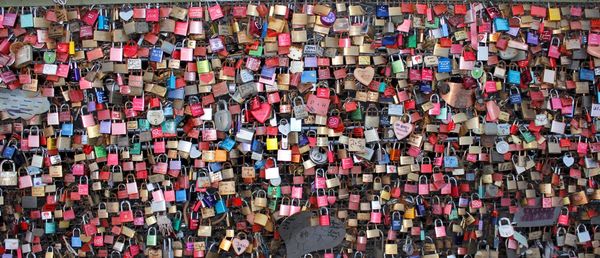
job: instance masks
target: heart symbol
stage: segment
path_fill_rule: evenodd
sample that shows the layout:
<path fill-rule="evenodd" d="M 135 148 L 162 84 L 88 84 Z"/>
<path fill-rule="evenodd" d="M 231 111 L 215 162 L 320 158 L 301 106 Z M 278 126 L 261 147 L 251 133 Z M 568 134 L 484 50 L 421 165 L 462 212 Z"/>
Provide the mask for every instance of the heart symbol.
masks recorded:
<path fill-rule="evenodd" d="M 398 140 L 404 139 L 405 138 L 412 133 L 413 129 L 413 125 L 409 123 L 405 123 L 400 121 L 396 121 L 393 126 L 394 132 L 395 135 Z"/>
<path fill-rule="evenodd" d="M 248 240 L 246 239 L 240 239 L 236 237 L 237 238 L 234 238 L 232 242 L 233 246 L 233 249 L 236 254 L 237 255 L 241 255 L 247 249 L 250 244 Z"/>
<path fill-rule="evenodd" d="M 250 111 L 252 115 L 255 119 L 261 123 L 263 123 L 270 117 L 272 108 L 270 104 L 266 103 L 261 103 L 259 108 L 255 110 Z"/>
<path fill-rule="evenodd" d="M 278 131 L 284 135 L 288 135 L 290 131 L 290 125 L 287 123 L 283 124 L 280 124 L 278 127 Z"/>
<path fill-rule="evenodd" d="M 121 10 L 119 13 L 119 17 L 125 21 L 129 21 L 133 16 L 133 9 L 128 9 L 130 10 Z"/>
<path fill-rule="evenodd" d="M 208 72 L 210 73 L 206 73 L 200 74 L 200 78 L 202 82 L 207 83 L 209 83 L 213 81 L 214 77 L 214 76 L 213 72 Z"/>
<path fill-rule="evenodd" d="M 199 158 L 201 156 L 201 152 L 198 148 L 198 144 L 193 144 L 190 150 L 189 156 L 192 158 Z"/>
<path fill-rule="evenodd" d="M 565 155 L 564 157 L 563 155 L 563 162 L 567 167 L 571 167 L 574 163 L 574 159 L 573 157 L 569 155 Z"/>
<path fill-rule="evenodd" d="M 369 85 L 373 79 L 374 77 L 375 71 L 373 67 L 367 66 L 369 67 L 361 68 L 356 68 L 353 73 L 355 78 L 361 83 L 364 85 Z"/>

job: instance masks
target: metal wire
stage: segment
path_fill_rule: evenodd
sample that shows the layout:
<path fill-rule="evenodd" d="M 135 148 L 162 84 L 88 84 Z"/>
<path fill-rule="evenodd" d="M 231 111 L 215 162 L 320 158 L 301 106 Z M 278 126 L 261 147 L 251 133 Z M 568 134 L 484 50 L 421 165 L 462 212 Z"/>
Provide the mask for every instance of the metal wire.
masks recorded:
<path fill-rule="evenodd" d="M 98 5 L 119 4 L 142 4 L 157 3 L 174 4 L 183 3 L 187 5 L 191 2 L 196 3 L 223 3 L 227 2 L 242 3 L 248 3 L 248 1 L 235 0 L 201 1 L 177 0 L 100 0 L 92 2 Z M 529 3 L 546 5 L 551 3 L 556 4 L 575 4 L 582 5 L 593 6 L 598 2 L 595 0 L 496 0 L 492 1 L 473 1 L 476 2 L 497 4 L 498 3 L 520 3 L 525 4 Z M 57 4 L 68 6 L 76 6 L 91 5 L 89 0 L 35 0 L 27 2 L 26 6 L 53 6 Z M 19 0 L 2 0 L 0 3 L 0 7 L 19 7 L 24 5 L 23 1 Z M 368 4 L 385 3 L 391 5 L 398 5 L 403 2 L 412 2 L 410 1 L 390 1 L 382 0 L 380 1 L 372 1 L 360 4 Z M 437 3 L 445 4 L 458 3 L 466 3 L 465 1 L 459 0 L 438 0 L 434 1 L 426 1 L 433 4 Z M 285 4 L 290 3 L 287 1 L 280 1 Z M 350 2 L 356 4 L 359 2 Z M 325 1 L 318 1 L 321 3 Z M 303 1 L 298 2 L 302 3 Z"/>

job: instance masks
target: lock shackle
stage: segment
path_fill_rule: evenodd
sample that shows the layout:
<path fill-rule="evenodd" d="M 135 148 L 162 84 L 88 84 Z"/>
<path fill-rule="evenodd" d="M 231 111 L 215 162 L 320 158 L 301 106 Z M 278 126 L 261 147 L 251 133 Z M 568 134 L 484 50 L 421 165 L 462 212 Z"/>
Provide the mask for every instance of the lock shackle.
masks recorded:
<path fill-rule="evenodd" d="M 499 226 L 506 225 L 511 225 L 511 223 L 510 219 L 506 217 L 503 217 L 498 220 L 498 224 Z M 506 222 L 506 224 L 503 224 L 503 222 Z"/>
<path fill-rule="evenodd" d="M 86 185 L 89 184 L 89 180 L 87 176 L 81 176 L 79 179 L 79 183 L 82 184 L 82 179 L 85 179 L 85 183 Z"/>
<path fill-rule="evenodd" d="M 148 228 L 147 234 L 148 236 L 151 235 L 157 235 L 157 231 L 155 227 L 152 227 Z M 150 233 L 153 231 L 153 234 Z"/>
<path fill-rule="evenodd" d="M 16 170 L 16 169 L 14 161 L 7 159 L 6 159 L 1 162 L 0 163 L 0 172 L 5 172 L 9 170 L 4 170 L 4 163 L 8 162 L 8 164 L 12 166 L 12 170 L 10 171 L 15 172 Z"/>
<path fill-rule="evenodd" d="M 587 228 L 585 224 L 581 223 L 579 223 L 576 228 L 576 233 L 587 232 Z M 580 228 L 583 226 L 584 231 L 580 231 Z"/>
<path fill-rule="evenodd" d="M 424 182 L 426 184 L 428 184 L 428 177 L 425 175 L 420 175 L 419 178 L 418 182 L 420 185 L 423 181 L 422 179 L 424 179 Z"/>

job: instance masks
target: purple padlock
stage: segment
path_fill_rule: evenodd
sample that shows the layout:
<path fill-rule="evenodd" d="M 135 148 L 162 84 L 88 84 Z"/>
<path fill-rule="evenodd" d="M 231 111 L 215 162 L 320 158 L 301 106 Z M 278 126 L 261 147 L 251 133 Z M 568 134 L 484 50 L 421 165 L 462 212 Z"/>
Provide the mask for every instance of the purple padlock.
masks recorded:
<path fill-rule="evenodd" d="M 335 13 L 331 12 L 330 12 L 325 16 L 321 16 L 320 19 L 322 24 L 326 26 L 331 26 L 336 21 L 336 17 Z"/>

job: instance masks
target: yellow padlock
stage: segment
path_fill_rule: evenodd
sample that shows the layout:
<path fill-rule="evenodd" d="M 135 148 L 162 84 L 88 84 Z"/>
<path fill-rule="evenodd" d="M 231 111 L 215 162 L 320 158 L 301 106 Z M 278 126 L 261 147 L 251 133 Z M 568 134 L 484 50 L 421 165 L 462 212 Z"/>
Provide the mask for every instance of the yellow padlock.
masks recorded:
<path fill-rule="evenodd" d="M 414 207 L 410 207 L 408 208 L 407 208 L 404 214 L 404 218 L 407 219 L 414 219 L 415 217 L 415 209 Z"/>
<path fill-rule="evenodd" d="M 47 145 L 47 149 L 50 150 L 55 150 L 57 148 L 56 143 L 56 138 L 52 137 L 47 137 L 46 143 Z"/>
<path fill-rule="evenodd" d="M 70 41 L 69 44 L 69 55 L 74 55 L 75 53 L 75 43 L 74 41 Z"/>
<path fill-rule="evenodd" d="M 561 19 L 560 9 L 558 8 L 549 8 L 549 20 L 552 21 L 560 21 Z"/>
<path fill-rule="evenodd" d="M 266 141 L 266 145 L 267 150 L 278 150 L 278 139 L 275 137 L 271 138 L 267 138 Z"/>

